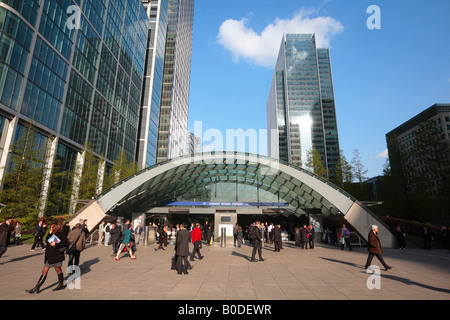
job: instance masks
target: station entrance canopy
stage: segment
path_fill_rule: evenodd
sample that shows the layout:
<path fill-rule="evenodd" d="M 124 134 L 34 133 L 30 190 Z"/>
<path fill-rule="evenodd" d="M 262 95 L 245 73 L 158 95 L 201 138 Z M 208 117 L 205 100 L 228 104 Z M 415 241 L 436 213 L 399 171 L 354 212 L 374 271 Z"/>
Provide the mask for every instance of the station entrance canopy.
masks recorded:
<path fill-rule="evenodd" d="M 281 208 L 287 214 L 304 215 L 312 209 L 326 217 L 343 213 L 345 218 L 363 237 L 367 235 L 372 224 L 378 225 L 380 238 L 384 247 L 391 247 L 395 244 L 393 235 L 375 215 L 353 197 L 338 187 L 304 169 L 267 157 L 253 154 L 233 152 L 212 152 L 186 156 L 166 161 L 147 168 L 127 178 L 104 192 L 78 212 L 77 218 L 85 218 L 92 223 L 99 222 L 105 215 L 120 216 L 129 216 L 134 212 L 147 212 L 153 208 L 178 205 L 191 203 L 192 206 L 221 206 L 228 205 L 232 207 L 257 205 L 258 207 Z"/>

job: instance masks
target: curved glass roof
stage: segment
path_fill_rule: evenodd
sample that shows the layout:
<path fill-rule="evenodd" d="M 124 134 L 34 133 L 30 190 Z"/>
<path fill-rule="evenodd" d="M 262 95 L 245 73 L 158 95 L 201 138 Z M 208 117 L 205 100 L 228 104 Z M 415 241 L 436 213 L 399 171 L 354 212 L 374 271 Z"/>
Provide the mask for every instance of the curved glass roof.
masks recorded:
<path fill-rule="evenodd" d="M 318 209 L 327 216 L 341 212 L 345 213 L 356 200 L 351 196 L 336 186 L 304 169 L 263 156 L 253 154 L 233 152 L 213 152 L 187 156 L 180 158 L 166 161 L 145 169 L 129 177 L 101 194 L 97 199 L 103 210 L 108 213 L 119 216 L 126 213 L 135 212 L 145 212 L 155 207 L 164 207 L 168 202 L 181 201 L 204 202 L 225 202 L 288 203 L 288 211 L 298 215 L 305 214 L 307 209 Z"/>

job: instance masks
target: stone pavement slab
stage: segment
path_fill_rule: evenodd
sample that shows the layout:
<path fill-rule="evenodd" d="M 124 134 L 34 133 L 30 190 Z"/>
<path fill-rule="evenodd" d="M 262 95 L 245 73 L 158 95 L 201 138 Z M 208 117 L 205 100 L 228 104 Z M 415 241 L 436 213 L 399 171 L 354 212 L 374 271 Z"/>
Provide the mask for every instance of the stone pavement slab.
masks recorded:
<path fill-rule="evenodd" d="M 421 249 L 411 249 L 404 251 L 386 249 L 384 255 L 386 262 L 395 268 L 389 271 L 381 270 L 380 289 L 368 289 L 367 282 L 375 275 L 364 270 L 367 253 L 366 248 L 356 248 L 352 251 L 343 251 L 336 247 L 318 244 L 314 250 L 302 250 L 289 241 L 279 253 L 273 252 L 273 245 L 267 244 L 263 250 L 264 262 L 249 262 L 253 248 L 246 245 L 239 249 L 228 243 L 224 249 L 218 245 L 204 246 L 201 251 L 205 258 L 191 263 L 193 268 L 188 275 L 179 275 L 169 268 L 174 251 L 172 244 L 165 250 L 154 251 L 153 246 L 138 246 L 137 259 L 132 261 L 128 255 L 123 253 L 120 261 L 115 261 L 109 246 L 90 246 L 81 253 L 81 274 L 79 289 L 67 289 L 57 292 L 51 291 L 57 284 L 56 272 L 51 270 L 40 294 L 29 294 L 24 291 L 33 287 L 39 278 L 44 262 L 44 253 L 40 249 L 30 253 L 30 245 L 11 246 L 0 260 L 0 300 L 273 300 L 450 300 L 450 254 L 443 250 L 426 251 Z M 373 264 L 379 264 L 375 257 Z M 66 260 L 63 270 L 68 265 Z"/>

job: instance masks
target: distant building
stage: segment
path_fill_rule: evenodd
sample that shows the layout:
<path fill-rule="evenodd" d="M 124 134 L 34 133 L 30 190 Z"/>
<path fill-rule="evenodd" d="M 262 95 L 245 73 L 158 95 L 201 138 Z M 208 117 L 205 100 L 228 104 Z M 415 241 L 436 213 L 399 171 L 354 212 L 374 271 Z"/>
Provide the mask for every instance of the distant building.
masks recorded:
<path fill-rule="evenodd" d="M 196 137 L 193 133 L 188 133 L 188 137 L 187 142 L 188 140 L 187 147 L 187 154 L 195 154 L 199 152 L 200 152 L 200 138 Z"/>
<path fill-rule="evenodd" d="M 149 32 L 147 45 L 145 71 L 140 117 L 139 139 L 136 158 L 140 170 L 156 163 L 157 144 L 161 103 L 161 98 L 166 45 L 168 20 L 169 0 L 142 0 L 149 19 Z"/>
<path fill-rule="evenodd" d="M 161 104 L 160 111 L 156 161 L 157 163 L 184 155 L 186 152 L 186 147 L 188 132 L 189 95 L 193 29 L 194 0 L 169 0 L 169 5 L 164 63 L 162 82 Z"/>
<path fill-rule="evenodd" d="M 421 130 L 426 130 L 428 126 L 432 126 L 435 132 L 439 134 L 436 140 L 450 143 L 450 104 L 435 104 L 409 120 L 405 122 L 387 134 L 386 137 L 392 174 L 407 190 L 414 191 L 417 186 L 414 176 L 426 177 L 426 179 L 421 179 L 421 182 L 427 183 L 426 189 L 429 191 L 436 189 L 441 182 L 439 170 L 443 170 L 441 166 L 437 166 L 434 162 L 434 156 L 440 156 L 439 151 L 424 155 L 417 154 L 417 140 Z"/>
<path fill-rule="evenodd" d="M 314 148 L 318 150 L 325 168 L 333 175 L 337 166 L 340 152 L 338 134 L 337 123 L 329 49 L 317 49 L 314 34 L 287 34 L 283 37 L 267 104 L 268 131 L 276 130 L 278 133 L 274 141 L 273 136 L 269 134 L 269 156 L 285 161 L 306 169 L 307 154 Z"/>

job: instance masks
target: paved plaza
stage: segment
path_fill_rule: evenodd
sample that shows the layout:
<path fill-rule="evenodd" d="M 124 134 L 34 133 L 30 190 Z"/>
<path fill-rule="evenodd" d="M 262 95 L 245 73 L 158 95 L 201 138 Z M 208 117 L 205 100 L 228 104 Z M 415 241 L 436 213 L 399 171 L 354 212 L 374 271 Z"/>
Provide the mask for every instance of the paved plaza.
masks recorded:
<path fill-rule="evenodd" d="M 0 300 L 147 300 L 371 300 L 450 300 L 450 254 L 443 250 L 409 249 L 405 251 L 394 249 L 385 249 L 384 258 L 394 269 L 387 271 L 381 270 L 380 289 L 369 289 L 367 283 L 377 284 L 376 279 L 364 269 L 367 253 L 366 248 L 356 248 L 352 251 L 343 251 L 336 247 L 317 243 L 315 250 L 303 250 L 288 241 L 279 253 L 273 252 L 273 245 L 267 244 L 263 250 L 264 262 L 250 262 L 252 247 L 245 245 L 239 249 L 228 243 L 225 249 L 218 244 L 209 247 L 203 246 L 202 253 L 205 259 L 192 262 L 193 269 L 186 275 L 178 275 L 176 271 L 170 269 L 174 246 L 170 244 L 166 250 L 155 251 L 153 246 L 138 246 L 137 259 L 132 261 L 124 252 L 120 261 L 115 261 L 109 246 L 89 246 L 81 255 L 81 277 L 78 289 L 67 289 L 57 292 L 51 291 L 57 284 L 56 271 L 51 270 L 40 294 L 29 294 L 25 292 L 36 284 L 43 266 L 44 254 L 42 250 L 30 251 L 30 245 L 10 246 L 0 261 Z M 379 264 L 375 257 L 373 264 Z"/>

